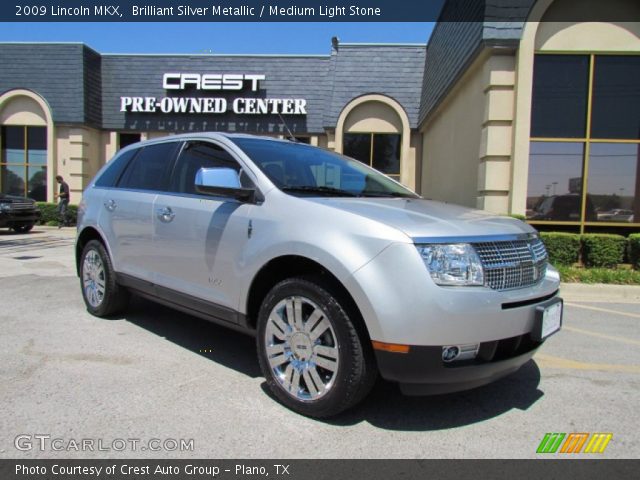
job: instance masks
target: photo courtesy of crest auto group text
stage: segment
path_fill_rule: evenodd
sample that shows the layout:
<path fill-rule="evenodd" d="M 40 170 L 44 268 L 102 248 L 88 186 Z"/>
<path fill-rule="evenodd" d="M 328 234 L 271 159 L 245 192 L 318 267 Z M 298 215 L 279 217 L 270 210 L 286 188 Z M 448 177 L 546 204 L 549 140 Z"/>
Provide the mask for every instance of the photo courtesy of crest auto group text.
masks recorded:
<path fill-rule="evenodd" d="M 48 1 L 0 6 L 0 312 L 0 404 L 0 479 L 319 478 L 423 478 L 425 466 L 435 476 L 486 477 L 627 476 L 638 467 L 640 436 L 631 419 L 640 398 L 640 5 L 632 0 L 465 0 L 333 2 L 302 0 L 227 2 L 157 0 L 145 2 Z"/>

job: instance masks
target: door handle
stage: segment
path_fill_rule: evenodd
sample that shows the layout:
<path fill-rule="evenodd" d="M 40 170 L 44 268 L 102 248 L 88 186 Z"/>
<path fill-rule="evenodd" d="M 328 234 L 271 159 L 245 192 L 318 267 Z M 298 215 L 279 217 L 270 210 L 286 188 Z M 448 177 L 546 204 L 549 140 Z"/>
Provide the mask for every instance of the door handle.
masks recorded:
<path fill-rule="evenodd" d="M 113 212 L 116 209 L 117 205 L 115 201 L 116 200 L 110 199 L 104 202 L 105 209 L 106 208 L 109 212 Z"/>
<path fill-rule="evenodd" d="M 159 220 L 165 223 L 169 223 L 170 222 L 174 219 L 175 215 L 175 214 L 170 207 L 164 207 L 162 208 L 158 208 L 156 212 Z"/>

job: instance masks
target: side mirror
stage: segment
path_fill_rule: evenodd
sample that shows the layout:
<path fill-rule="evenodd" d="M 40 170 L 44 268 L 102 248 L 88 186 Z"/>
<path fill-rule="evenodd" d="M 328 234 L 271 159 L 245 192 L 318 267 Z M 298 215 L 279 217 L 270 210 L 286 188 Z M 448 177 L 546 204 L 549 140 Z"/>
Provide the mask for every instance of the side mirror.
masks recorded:
<path fill-rule="evenodd" d="M 215 196 L 231 197 L 244 202 L 250 202 L 254 201 L 255 195 L 255 190 L 250 188 L 242 188 L 238 172 L 230 168 L 200 168 L 197 173 L 195 179 L 195 189 L 198 193 Z"/>

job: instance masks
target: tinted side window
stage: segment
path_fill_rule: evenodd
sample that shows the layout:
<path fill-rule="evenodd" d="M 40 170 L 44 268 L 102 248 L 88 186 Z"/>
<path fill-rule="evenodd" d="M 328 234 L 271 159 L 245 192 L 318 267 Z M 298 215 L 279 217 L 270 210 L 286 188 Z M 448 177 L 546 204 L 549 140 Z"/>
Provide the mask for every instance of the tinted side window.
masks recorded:
<path fill-rule="evenodd" d="M 101 187 L 112 187 L 115 185 L 132 158 L 139 152 L 139 149 L 132 149 L 118 156 L 110 161 L 106 169 L 96 181 L 94 185 Z"/>
<path fill-rule="evenodd" d="M 196 194 L 195 185 L 195 178 L 197 171 L 201 168 L 231 168 L 240 172 L 240 166 L 230 154 L 222 148 L 212 143 L 195 141 L 186 144 L 181 152 L 170 180 L 169 191 L 180 193 Z"/>
<path fill-rule="evenodd" d="M 118 184 L 119 187 L 124 188 L 147 190 L 164 190 L 165 184 L 166 172 L 172 161 L 178 143 L 174 142 L 152 145 L 144 147 L 132 161 L 127 168 Z"/>

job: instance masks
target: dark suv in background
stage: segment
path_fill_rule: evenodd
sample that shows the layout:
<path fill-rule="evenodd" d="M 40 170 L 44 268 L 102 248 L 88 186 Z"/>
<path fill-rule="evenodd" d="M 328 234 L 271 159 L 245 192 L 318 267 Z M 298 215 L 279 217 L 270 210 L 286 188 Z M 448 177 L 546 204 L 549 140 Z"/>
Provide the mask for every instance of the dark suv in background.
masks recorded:
<path fill-rule="evenodd" d="M 33 199 L 17 196 L 0 194 L 0 228 L 9 228 L 18 233 L 25 233 L 29 232 L 41 217 L 41 213 Z"/>
<path fill-rule="evenodd" d="M 561 195 L 555 195 L 544 198 L 539 203 L 534 209 L 532 213 L 528 215 L 528 220 L 544 220 L 567 221 L 579 221 L 582 208 L 582 196 L 578 194 L 565 194 Z M 586 211 L 585 217 L 586 221 L 596 221 L 598 218 L 591 196 L 587 195 L 585 207 Z"/>

